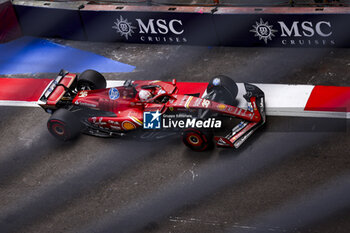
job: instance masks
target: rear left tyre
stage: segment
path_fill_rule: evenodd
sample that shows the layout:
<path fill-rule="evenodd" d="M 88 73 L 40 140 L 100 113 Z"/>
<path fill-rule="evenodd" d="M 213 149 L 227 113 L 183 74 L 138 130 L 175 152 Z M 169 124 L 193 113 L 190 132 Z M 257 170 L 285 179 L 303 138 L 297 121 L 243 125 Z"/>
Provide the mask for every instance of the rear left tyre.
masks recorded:
<path fill-rule="evenodd" d="M 86 70 L 78 76 L 77 81 L 77 87 L 78 91 L 85 90 L 89 90 L 102 89 L 106 88 L 107 84 L 106 80 L 102 74 L 97 71 L 93 70 Z"/>
<path fill-rule="evenodd" d="M 47 126 L 50 133 L 59 140 L 66 141 L 76 138 L 80 133 L 81 128 L 81 124 L 79 118 L 73 113 L 65 109 L 57 109 L 52 115 L 49 119 L 47 123 Z"/>
<path fill-rule="evenodd" d="M 182 132 L 182 139 L 184 144 L 192 150 L 197 151 L 202 151 L 213 148 L 213 136 L 212 132 L 208 131 L 204 131 L 196 129 L 187 129 Z"/>

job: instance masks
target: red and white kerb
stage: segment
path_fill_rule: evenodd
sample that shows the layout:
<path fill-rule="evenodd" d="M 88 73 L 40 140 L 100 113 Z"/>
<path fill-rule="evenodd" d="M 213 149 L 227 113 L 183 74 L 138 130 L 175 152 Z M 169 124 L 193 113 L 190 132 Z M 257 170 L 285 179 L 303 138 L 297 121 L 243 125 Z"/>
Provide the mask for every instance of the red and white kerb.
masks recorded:
<path fill-rule="evenodd" d="M 254 84 L 264 91 L 265 95 L 266 115 L 277 116 L 319 117 L 336 118 L 346 118 L 350 119 L 350 87 L 323 86 L 303 85 L 262 84 Z M 51 79 L 15 78 L 0 78 L 0 106 L 15 106 L 38 107 L 38 101 L 41 95 L 52 81 Z M 205 91 L 207 83 L 196 83 L 196 88 L 190 87 L 184 82 L 178 82 L 179 94 L 194 93 L 200 93 L 202 96 Z M 238 83 L 239 92 L 237 96 L 239 103 L 238 107 L 246 108 L 246 102 L 243 98 L 245 91 L 243 83 Z M 124 81 L 112 81 L 107 81 L 107 87 L 118 86 L 123 85 Z"/>

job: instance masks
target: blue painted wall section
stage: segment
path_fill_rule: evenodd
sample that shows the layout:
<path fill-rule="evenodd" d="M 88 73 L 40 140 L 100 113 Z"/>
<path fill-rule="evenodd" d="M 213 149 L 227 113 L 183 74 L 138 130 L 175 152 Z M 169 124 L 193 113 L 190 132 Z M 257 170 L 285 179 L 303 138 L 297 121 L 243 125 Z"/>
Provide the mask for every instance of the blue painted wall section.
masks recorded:
<path fill-rule="evenodd" d="M 14 41 L 3 44 L 0 44 L 0 74 L 12 74 L 35 73 L 56 73 L 63 68 L 71 72 L 81 72 L 87 69 L 94 69 L 100 72 L 129 72 L 133 71 L 135 67 L 130 65 L 119 62 L 93 53 L 62 45 L 54 43 L 48 40 L 29 37 L 23 37 Z"/>

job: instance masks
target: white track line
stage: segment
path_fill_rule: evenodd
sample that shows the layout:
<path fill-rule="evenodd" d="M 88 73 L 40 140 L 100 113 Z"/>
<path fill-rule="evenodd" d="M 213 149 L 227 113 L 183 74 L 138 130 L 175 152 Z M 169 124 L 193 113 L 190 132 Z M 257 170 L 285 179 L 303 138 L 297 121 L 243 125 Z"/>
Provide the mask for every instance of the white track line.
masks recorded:
<path fill-rule="evenodd" d="M 0 100 L 0 106 L 6 106 L 23 107 L 41 107 L 37 104 L 39 103 L 36 101 L 31 102 L 27 101 L 13 101 L 7 100 L 9 101 Z"/>

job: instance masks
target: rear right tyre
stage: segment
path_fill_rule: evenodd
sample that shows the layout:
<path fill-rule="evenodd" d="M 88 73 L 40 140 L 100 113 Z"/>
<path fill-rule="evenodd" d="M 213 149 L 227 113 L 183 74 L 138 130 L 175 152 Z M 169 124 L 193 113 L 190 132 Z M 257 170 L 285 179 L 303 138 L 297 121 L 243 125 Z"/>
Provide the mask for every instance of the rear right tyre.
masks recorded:
<path fill-rule="evenodd" d="M 81 124 L 79 118 L 73 113 L 65 109 L 57 109 L 52 115 L 49 119 L 47 123 L 47 126 L 50 133 L 59 140 L 66 141 L 76 138 L 80 133 L 81 128 Z"/>

